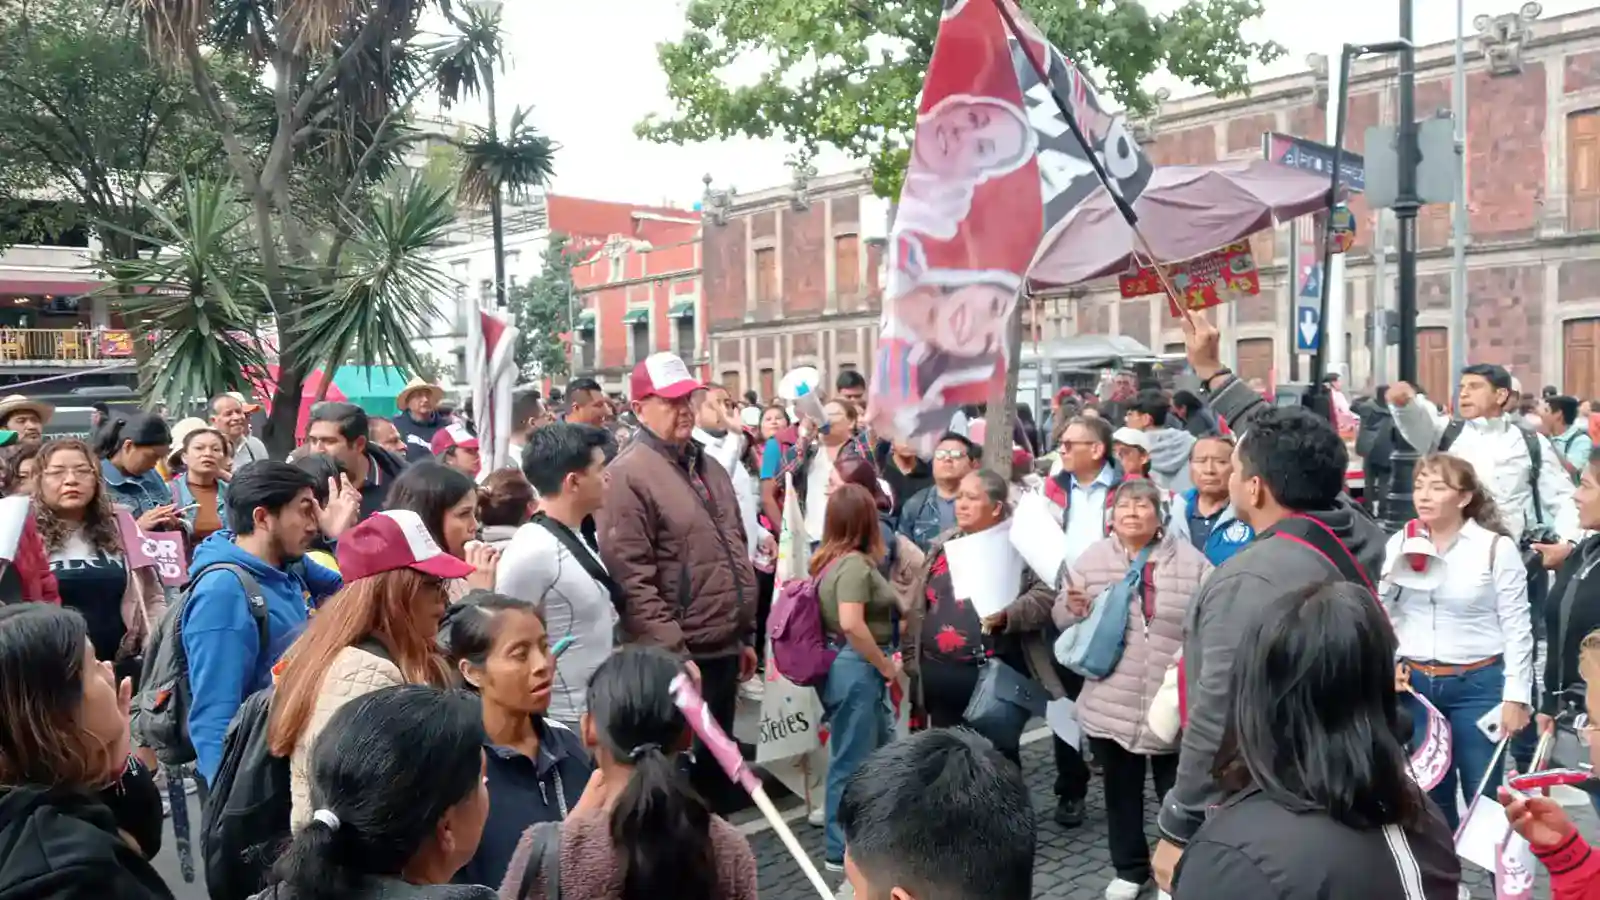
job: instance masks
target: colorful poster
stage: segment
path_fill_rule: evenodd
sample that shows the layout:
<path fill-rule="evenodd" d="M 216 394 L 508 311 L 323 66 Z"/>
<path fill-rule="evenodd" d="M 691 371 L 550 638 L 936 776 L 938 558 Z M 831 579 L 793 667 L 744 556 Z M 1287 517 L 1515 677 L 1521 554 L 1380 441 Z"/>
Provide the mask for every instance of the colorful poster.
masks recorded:
<path fill-rule="evenodd" d="M 1259 273 L 1248 240 L 1226 246 L 1198 258 L 1167 267 L 1166 271 L 1173 288 L 1189 310 L 1202 310 L 1249 295 L 1260 294 Z M 1119 289 L 1124 298 L 1166 293 L 1157 274 L 1152 268 L 1143 267 L 1119 277 Z M 1169 306 L 1174 318 L 1182 314 L 1174 298 L 1169 299 Z"/>
<path fill-rule="evenodd" d="M 102 358 L 127 358 L 134 356 L 133 339 L 131 332 L 127 330 L 107 330 L 98 332 L 97 337 L 97 357 Z"/>
<path fill-rule="evenodd" d="M 1117 191 L 1132 202 L 1148 182 L 1152 169 L 1121 115 L 1107 111 L 1085 76 L 1042 37 L 1012 0 L 946 0 L 923 91 L 910 159 L 889 244 L 885 298 L 868 421 L 878 434 L 904 439 L 927 451 L 960 406 L 986 402 L 992 385 L 1003 382 L 1008 365 L 1006 331 L 1042 234 L 1076 208 L 1100 184 L 1087 151 L 1074 137 L 1053 98 L 1052 87 L 1063 97 Z M 1037 60 L 1048 77 L 1041 81 L 1029 59 Z M 1006 16 L 1015 23 L 1022 40 L 1012 37 Z"/>

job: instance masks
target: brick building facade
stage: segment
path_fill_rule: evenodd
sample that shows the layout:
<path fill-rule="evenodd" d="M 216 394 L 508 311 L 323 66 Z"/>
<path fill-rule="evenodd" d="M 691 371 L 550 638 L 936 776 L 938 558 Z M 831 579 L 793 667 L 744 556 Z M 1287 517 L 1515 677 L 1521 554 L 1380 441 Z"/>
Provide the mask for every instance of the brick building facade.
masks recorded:
<path fill-rule="evenodd" d="M 1549 19 L 1523 19 L 1515 12 L 1492 18 L 1467 48 L 1468 352 L 1470 361 L 1499 363 L 1511 369 L 1531 391 L 1548 382 L 1584 396 L 1600 396 L 1600 9 Z M 1148 152 L 1157 164 L 1195 163 L 1260 155 L 1262 133 L 1274 130 L 1326 142 L 1327 73 L 1325 69 L 1256 83 L 1250 96 L 1221 99 L 1209 95 L 1166 102 L 1145 128 Z M 1255 240 L 1262 276 L 1262 295 L 1221 310 L 1224 360 L 1243 376 L 1264 378 L 1287 370 L 1291 348 L 1287 226 Z M 1181 334 L 1161 297 L 1121 300 L 1112 284 L 1094 284 L 1043 300 L 1040 329 L 1045 336 L 1112 332 L 1132 336 L 1157 351 L 1181 349 Z M 1449 204 L 1424 207 L 1418 222 L 1419 381 L 1435 395 L 1449 392 L 1449 307 L 1452 254 Z M 1370 383 L 1374 358 L 1364 319 L 1378 301 L 1393 308 L 1396 286 L 1394 233 L 1389 234 L 1388 264 L 1379 285 L 1373 251 L 1375 217 L 1358 196 L 1351 204 L 1359 222 L 1356 245 L 1345 258 L 1345 341 L 1350 382 L 1359 387 Z M 1357 62 L 1351 78 L 1346 147 L 1362 153 L 1366 127 L 1396 122 L 1396 60 L 1372 59 Z M 1447 43 L 1420 48 L 1416 55 L 1416 112 L 1420 119 L 1449 108 L 1454 45 Z M 1396 350 L 1389 347 L 1388 372 L 1397 372 Z"/>
<path fill-rule="evenodd" d="M 810 179 L 799 177 L 793 185 L 747 194 L 708 190 L 703 210 L 704 304 L 710 340 L 710 376 L 736 393 L 753 389 L 763 400 L 773 397 L 784 372 L 801 365 L 816 365 L 830 384 L 840 370 L 870 371 L 878 332 L 881 296 L 880 275 L 887 221 L 887 204 L 873 197 L 869 176 L 863 171 Z"/>
<path fill-rule="evenodd" d="M 572 274 L 578 309 L 572 343 L 572 371 L 597 378 L 608 392 L 626 394 L 627 378 L 633 366 L 653 352 L 670 351 L 679 354 L 698 377 L 709 378 L 705 317 L 702 307 L 700 226 L 698 213 L 682 211 L 633 212 L 630 230 L 578 249 L 582 255 Z"/>

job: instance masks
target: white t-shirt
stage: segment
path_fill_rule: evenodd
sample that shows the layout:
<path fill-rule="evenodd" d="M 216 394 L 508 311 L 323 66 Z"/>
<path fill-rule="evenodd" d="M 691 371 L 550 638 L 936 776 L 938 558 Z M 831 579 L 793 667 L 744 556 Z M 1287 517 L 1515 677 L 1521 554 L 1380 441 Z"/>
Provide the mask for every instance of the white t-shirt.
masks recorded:
<path fill-rule="evenodd" d="M 542 524 L 532 523 L 519 527 L 497 566 L 495 591 L 542 606 L 551 647 L 569 635 L 575 639 L 558 659 L 548 716 L 574 728 L 585 709 L 586 691 L 591 675 L 612 652 L 619 615 L 605 586 L 592 577 L 570 549 Z M 577 544 L 587 550 L 580 535 Z M 590 556 L 604 569 L 598 557 Z"/>
<path fill-rule="evenodd" d="M 824 531 L 829 478 L 834 466 L 834 461 L 825 448 L 819 447 L 807 468 L 807 486 L 805 500 L 804 522 L 808 538 L 814 542 L 821 542 Z"/>

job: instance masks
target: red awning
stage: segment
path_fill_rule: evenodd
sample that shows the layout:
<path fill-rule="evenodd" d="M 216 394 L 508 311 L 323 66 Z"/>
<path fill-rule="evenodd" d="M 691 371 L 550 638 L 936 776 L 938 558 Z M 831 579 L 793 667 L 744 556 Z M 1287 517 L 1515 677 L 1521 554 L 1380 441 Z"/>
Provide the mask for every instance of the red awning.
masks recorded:
<path fill-rule="evenodd" d="M 92 293 L 102 287 L 101 283 L 90 281 L 42 281 L 20 280 L 0 280 L 0 295 L 31 295 L 74 296 Z"/>

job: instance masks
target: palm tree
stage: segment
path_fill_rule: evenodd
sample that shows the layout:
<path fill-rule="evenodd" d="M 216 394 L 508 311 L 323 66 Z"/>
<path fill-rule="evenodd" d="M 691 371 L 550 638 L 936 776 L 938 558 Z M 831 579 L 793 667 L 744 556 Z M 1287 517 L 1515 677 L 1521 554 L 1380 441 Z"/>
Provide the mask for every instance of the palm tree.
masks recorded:
<path fill-rule="evenodd" d="M 508 192 L 514 201 L 523 197 L 532 188 L 544 185 L 553 173 L 554 145 L 527 122 L 527 111 L 520 107 L 514 110 L 507 136 L 500 136 L 495 86 L 495 74 L 504 70 L 501 18 L 502 0 L 469 0 L 464 14 L 448 13 L 459 34 L 438 46 L 435 52 L 439 95 L 446 108 L 468 97 L 483 97 L 488 109 L 488 129 L 474 127 L 457 144 L 464 154 L 459 199 L 474 206 L 486 204 L 490 207 L 497 308 L 507 306 L 503 211 L 503 201 Z"/>

